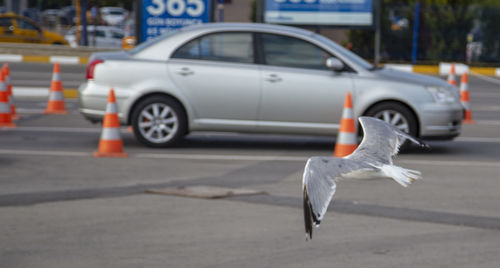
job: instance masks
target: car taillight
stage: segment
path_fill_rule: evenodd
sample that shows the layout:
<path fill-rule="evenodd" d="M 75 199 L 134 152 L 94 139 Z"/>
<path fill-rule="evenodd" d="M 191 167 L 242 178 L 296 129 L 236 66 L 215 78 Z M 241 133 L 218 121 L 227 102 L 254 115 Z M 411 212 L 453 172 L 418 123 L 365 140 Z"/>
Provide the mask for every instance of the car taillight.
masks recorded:
<path fill-rule="evenodd" d="M 86 78 L 87 80 L 95 78 L 94 77 L 95 66 L 100 63 L 103 63 L 104 61 L 99 59 L 95 59 L 97 60 L 94 60 L 88 64 L 86 72 Z"/>

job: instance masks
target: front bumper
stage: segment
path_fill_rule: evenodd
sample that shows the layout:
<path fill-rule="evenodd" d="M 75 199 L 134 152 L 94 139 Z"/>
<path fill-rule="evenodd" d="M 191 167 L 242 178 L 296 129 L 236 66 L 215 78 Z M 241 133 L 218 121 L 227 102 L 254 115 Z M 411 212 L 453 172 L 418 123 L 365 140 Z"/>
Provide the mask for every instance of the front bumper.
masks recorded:
<path fill-rule="evenodd" d="M 443 140 L 452 139 L 458 136 L 461 132 L 463 113 L 463 109 L 462 104 L 458 103 L 456 104 L 445 105 L 433 104 L 425 106 L 422 112 L 420 135 L 423 138 L 429 140 L 433 139 L 438 140 Z"/>

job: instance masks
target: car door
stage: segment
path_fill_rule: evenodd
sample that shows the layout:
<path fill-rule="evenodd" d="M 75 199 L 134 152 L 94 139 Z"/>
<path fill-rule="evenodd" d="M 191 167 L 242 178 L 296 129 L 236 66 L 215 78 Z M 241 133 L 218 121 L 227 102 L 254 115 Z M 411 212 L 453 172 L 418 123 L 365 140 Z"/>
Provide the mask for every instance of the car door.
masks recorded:
<path fill-rule="evenodd" d="M 188 100 L 193 112 L 194 126 L 198 129 L 223 130 L 250 130 L 256 127 L 257 112 L 260 95 L 259 69 L 255 64 L 253 34 L 249 32 L 220 32 L 205 35 L 188 42 L 175 51 L 168 62 L 168 70 L 171 78 Z"/>
<path fill-rule="evenodd" d="M 341 72 L 335 72 L 327 68 L 325 63 L 327 58 L 335 56 L 310 42 L 298 38 L 276 34 L 261 34 L 259 39 L 264 64 L 261 65 L 262 99 L 259 117 L 258 130 L 267 131 L 312 134 L 334 134 L 338 129 L 343 107 L 343 103 L 346 93 L 353 89 L 352 73 L 347 67 Z"/>
<path fill-rule="evenodd" d="M 23 41 L 21 42 L 30 43 L 40 43 L 42 38 L 41 31 L 38 27 L 29 22 L 25 20 L 20 18 L 16 18 L 15 20 L 16 24 L 16 28 L 15 32 Z"/>
<path fill-rule="evenodd" d="M 13 24 L 12 19 L 11 17 L 3 17 L 1 18 L 0 19 L 0 42 L 20 42 L 20 40 L 15 36 L 14 31 L 15 28 Z"/>

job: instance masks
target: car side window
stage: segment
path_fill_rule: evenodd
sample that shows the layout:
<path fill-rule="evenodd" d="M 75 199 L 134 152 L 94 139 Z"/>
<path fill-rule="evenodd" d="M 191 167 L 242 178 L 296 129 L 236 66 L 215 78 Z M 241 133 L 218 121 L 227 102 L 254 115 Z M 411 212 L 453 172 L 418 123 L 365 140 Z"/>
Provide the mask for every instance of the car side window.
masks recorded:
<path fill-rule="evenodd" d="M 111 34 L 112 34 L 112 38 L 117 39 L 121 39 L 125 36 L 123 34 L 118 32 L 112 31 Z"/>
<path fill-rule="evenodd" d="M 191 41 L 181 47 L 173 53 L 172 58 L 185 59 L 195 59 L 217 61 L 241 63 L 254 63 L 253 38 L 251 33 L 218 33 L 216 34 L 207 35 Z"/>
<path fill-rule="evenodd" d="M 7 27 L 7 28 L 11 26 L 12 26 L 12 22 L 11 18 L 0 18 L 0 27 Z"/>
<path fill-rule="evenodd" d="M 32 30 L 36 31 L 39 29 L 34 25 L 21 19 L 17 19 L 17 24 L 19 28 L 27 30 Z"/>
<path fill-rule="evenodd" d="M 277 66 L 299 68 L 322 70 L 328 70 L 325 63 L 328 58 L 333 56 L 327 52 L 313 44 L 303 40 L 287 36 L 271 34 L 261 34 L 265 63 L 268 65 Z"/>
<path fill-rule="evenodd" d="M 195 39 L 182 46 L 182 47 L 178 49 L 173 53 L 172 58 L 187 59 L 200 59 L 200 41 L 199 39 Z"/>
<path fill-rule="evenodd" d="M 99 37 L 106 37 L 106 35 L 105 31 L 101 30 L 97 30 L 96 32 L 96 36 Z"/>

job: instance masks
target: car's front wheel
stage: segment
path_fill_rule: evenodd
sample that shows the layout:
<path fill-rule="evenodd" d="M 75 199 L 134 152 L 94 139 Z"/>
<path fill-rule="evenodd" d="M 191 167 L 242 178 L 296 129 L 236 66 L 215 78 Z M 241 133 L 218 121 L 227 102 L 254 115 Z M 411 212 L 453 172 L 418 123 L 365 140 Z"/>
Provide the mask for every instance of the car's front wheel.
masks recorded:
<path fill-rule="evenodd" d="M 395 102 L 385 102 L 374 106 L 367 111 L 365 115 L 377 118 L 382 120 L 404 132 L 416 137 L 418 136 L 418 124 L 417 119 L 409 108 L 399 103 Z M 402 147 L 404 149 L 409 147 L 409 141 L 406 141 Z"/>
<path fill-rule="evenodd" d="M 169 97 L 163 96 L 152 96 L 140 101 L 132 113 L 132 118 L 131 122 L 134 130 L 134 134 L 139 141 L 144 144 L 151 147 L 166 147 L 171 146 L 178 142 L 184 135 L 186 133 L 187 125 L 187 121 L 185 113 L 180 104 Z"/>

